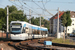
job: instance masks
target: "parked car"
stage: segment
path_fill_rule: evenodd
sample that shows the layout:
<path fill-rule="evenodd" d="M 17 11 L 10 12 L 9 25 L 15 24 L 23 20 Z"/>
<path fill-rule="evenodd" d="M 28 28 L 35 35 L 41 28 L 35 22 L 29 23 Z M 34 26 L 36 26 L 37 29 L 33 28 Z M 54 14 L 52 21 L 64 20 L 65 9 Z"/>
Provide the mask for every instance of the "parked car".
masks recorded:
<path fill-rule="evenodd" d="M 69 34 L 70 37 L 75 37 L 75 35 L 73 34 Z"/>

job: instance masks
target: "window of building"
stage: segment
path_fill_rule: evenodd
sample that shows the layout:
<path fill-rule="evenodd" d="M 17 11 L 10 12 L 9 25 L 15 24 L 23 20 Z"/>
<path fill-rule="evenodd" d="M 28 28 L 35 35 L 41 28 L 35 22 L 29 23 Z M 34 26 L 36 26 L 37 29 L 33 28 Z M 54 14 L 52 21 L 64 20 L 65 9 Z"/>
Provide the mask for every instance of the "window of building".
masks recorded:
<path fill-rule="evenodd" d="M 69 29 L 68 30 L 69 32 Z"/>
<path fill-rule="evenodd" d="M 74 25 L 73 23 L 72 25 Z"/>

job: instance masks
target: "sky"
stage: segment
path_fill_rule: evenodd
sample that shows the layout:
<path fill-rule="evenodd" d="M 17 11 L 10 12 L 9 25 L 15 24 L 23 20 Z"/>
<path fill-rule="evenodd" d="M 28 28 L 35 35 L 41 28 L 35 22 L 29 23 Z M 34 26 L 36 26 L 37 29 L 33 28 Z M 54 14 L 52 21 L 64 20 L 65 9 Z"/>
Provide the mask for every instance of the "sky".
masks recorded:
<path fill-rule="evenodd" d="M 71 11 L 75 11 L 75 0 L 0 0 L 0 8 L 5 8 L 7 5 L 12 6 L 10 5 L 15 5 L 18 9 L 19 11 L 20 9 L 24 11 L 25 14 L 29 15 L 29 9 L 31 9 L 31 15 L 35 17 L 38 17 L 39 14 L 42 14 L 40 15 L 47 19 L 50 18 L 57 13 L 58 11 L 57 12 L 58 6 L 60 11 L 65 11 L 70 10 Z M 52 13 L 53 15 L 51 15 Z M 25 3 L 25 4 L 24 5 L 24 3 Z M 46 12 L 46 10 L 47 10 L 47 11 Z M 51 13 L 51 14 L 50 15 L 50 13 Z"/>

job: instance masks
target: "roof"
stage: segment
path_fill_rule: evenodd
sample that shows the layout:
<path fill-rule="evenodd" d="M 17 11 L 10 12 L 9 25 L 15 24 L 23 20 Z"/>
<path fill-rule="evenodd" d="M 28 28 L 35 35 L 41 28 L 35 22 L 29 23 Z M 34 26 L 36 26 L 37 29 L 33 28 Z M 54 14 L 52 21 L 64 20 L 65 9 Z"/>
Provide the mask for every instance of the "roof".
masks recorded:
<path fill-rule="evenodd" d="M 71 18 L 75 18 L 75 12 L 74 11 L 70 11 L 70 16 Z"/>
<path fill-rule="evenodd" d="M 59 18 L 61 18 L 61 16 L 65 13 L 63 12 L 59 12 L 60 14 L 59 13 Z M 53 19 L 57 19 L 58 15 L 57 16 Z M 58 13 L 57 12 L 57 14 L 58 14 Z"/>

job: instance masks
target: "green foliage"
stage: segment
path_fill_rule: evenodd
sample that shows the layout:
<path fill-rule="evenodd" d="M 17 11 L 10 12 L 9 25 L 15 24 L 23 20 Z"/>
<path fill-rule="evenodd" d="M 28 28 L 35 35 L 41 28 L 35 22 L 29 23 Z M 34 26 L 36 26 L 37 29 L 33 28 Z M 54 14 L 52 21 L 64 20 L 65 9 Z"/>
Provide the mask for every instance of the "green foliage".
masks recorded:
<path fill-rule="evenodd" d="M 23 21 L 28 21 L 26 15 L 23 16 L 23 14 L 22 10 L 18 10 L 15 6 L 11 5 L 13 6 L 9 6 L 9 23 L 12 21 L 18 21 L 16 20 Z M 1 8 L 0 9 L 0 30 L 2 30 L 6 31 L 6 21 L 7 17 L 6 19 L 7 14 L 6 16 L 7 12 L 6 13 L 7 9 L 5 6 L 5 9 Z M 3 30 L 3 28 L 4 28 L 4 29 Z"/>
<path fill-rule="evenodd" d="M 9 13 L 12 13 L 13 11 L 17 11 L 17 8 L 13 5 L 9 7 Z"/>
<path fill-rule="evenodd" d="M 25 14 L 22 19 L 24 19 L 22 20 L 28 22 L 28 20 Z"/>
<path fill-rule="evenodd" d="M 7 28 L 3 25 L 6 25 L 6 10 L 1 8 L 0 9 L 0 29 L 2 30 L 6 30 L 2 28 Z"/>
<path fill-rule="evenodd" d="M 45 25 L 43 26 L 46 27 L 49 29 L 50 28 L 50 24 L 48 20 L 47 20 L 42 17 L 41 18 L 41 25 Z M 33 16 L 31 19 L 31 22 L 32 24 L 40 26 L 40 17 L 36 17 L 35 20 Z"/>
<path fill-rule="evenodd" d="M 10 12 L 9 22 L 14 21 L 18 21 L 16 20 L 22 21 L 26 21 L 27 22 L 28 21 L 26 15 L 23 16 L 23 11 L 21 10 L 17 10 L 15 6 L 11 6 L 10 8 L 9 6 L 9 10 L 11 13 Z M 10 9 L 14 8 L 14 10 L 13 11 Z"/>
<path fill-rule="evenodd" d="M 57 43 L 66 44 L 75 45 L 72 41 L 71 43 L 69 39 L 67 39 L 65 41 L 61 38 L 59 39 L 53 39 L 52 42 Z"/>
<path fill-rule="evenodd" d="M 71 20 L 70 15 L 70 11 L 67 11 L 66 14 L 66 18 L 67 22 L 65 26 L 68 27 L 66 26 L 70 26 L 72 21 Z"/>
<path fill-rule="evenodd" d="M 65 27 L 65 25 L 67 22 L 66 17 L 66 13 L 64 13 L 61 17 L 63 27 L 64 25 Z"/>
<path fill-rule="evenodd" d="M 62 16 L 61 15 L 62 25 L 68 27 L 66 26 L 70 26 L 72 21 L 71 20 L 70 15 L 70 11 L 65 12 Z"/>
<path fill-rule="evenodd" d="M 70 11 L 68 11 L 64 13 L 61 17 L 62 24 L 65 28 L 66 26 L 66 36 L 67 34 L 67 27 L 70 26 L 72 21 L 71 20 L 70 15 Z M 65 39 L 65 29 L 64 31 L 64 41 Z"/>

